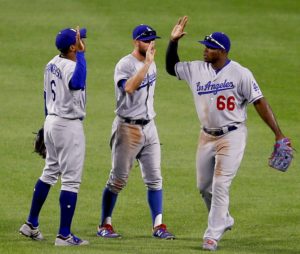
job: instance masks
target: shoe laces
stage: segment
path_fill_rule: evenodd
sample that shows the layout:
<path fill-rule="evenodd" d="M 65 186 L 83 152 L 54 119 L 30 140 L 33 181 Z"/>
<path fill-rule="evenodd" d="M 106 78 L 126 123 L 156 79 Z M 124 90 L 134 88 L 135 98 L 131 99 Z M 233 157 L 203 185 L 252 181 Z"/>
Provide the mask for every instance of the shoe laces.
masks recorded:
<path fill-rule="evenodd" d="M 74 235 L 72 233 L 71 236 L 72 237 L 74 242 L 76 243 L 80 243 L 82 240 Z"/>
<path fill-rule="evenodd" d="M 153 229 L 154 234 L 159 234 L 157 235 L 161 234 L 165 234 L 168 233 L 166 234 L 170 233 L 167 231 L 167 226 L 165 224 L 161 224 L 157 226 Z"/>
<path fill-rule="evenodd" d="M 112 225 L 108 224 L 103 225 L 101 228 L 104 228 L 111 233 L 115 233 L 114 232 Z"/>
<path fill-rule="evenodd" d="M 165 224 L 161 224 L 157 226 L 154 228 L 154 231 L 158 231 L 159 230 L 164 232 L 168 229 L 167 228 Z"/>

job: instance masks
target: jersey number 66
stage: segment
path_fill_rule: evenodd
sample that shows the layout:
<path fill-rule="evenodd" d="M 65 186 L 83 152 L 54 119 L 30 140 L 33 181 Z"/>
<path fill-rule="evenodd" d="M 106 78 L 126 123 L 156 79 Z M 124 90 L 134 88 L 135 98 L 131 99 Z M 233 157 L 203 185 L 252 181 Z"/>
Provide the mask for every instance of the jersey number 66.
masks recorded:
<path fill-rule="evenodd" d="M 233 111 L 235 108 L 235 97 L 233 96 L 229 96 L 226 100 L 226 97 L 222 95 L 221 95 L 217 97 L 217 109 L 219 110 L 223 110 L 228 109 L 226 110 Z"/>

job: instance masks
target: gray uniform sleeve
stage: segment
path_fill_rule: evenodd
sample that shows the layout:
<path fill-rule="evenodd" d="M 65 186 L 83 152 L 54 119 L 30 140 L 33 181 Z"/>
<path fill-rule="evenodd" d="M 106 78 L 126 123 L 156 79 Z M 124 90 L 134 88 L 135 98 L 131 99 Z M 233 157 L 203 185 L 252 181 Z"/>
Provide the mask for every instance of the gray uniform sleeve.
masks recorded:
<path fill-rule="evenodd" d="M 133 76 L 134 71 L 135 71 L 134 67 L 130 62 L 125 60 L 126 59 L 121 59 L 118 63 L 115 68 L 114 79 L 115 85 L 118 86 L 119 81 L 122 80 L 127 80 L 132 76 Z"/>
<path fill-rule="evenodd" d="M 175 66 L 175 71 L 176 75 L 179 80 L 184 80 L 190 83 L 192 76 L 192 69 L 191 71 L 192 66 L 192 62 L 178 62 Z"/>
<path fill-rule="evenodd" d="M 253 75 L 249 69 L 244 68 L 244 73 L 243 73 L 241 81 L 240 92 L 243 96 L 248 102 L 248 103 L 252 103 L 257 100 L 263 97 L 263 95 Z"/>

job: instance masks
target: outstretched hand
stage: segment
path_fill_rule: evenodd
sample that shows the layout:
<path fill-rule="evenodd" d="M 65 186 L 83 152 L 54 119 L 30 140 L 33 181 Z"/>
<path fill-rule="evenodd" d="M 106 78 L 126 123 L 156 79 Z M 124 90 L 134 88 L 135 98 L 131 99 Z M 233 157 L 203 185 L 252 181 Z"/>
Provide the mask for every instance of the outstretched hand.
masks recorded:
<path fill-rule="evenodd" d="M 77 51 L 81 52 L 85 51 L 85 46 L 82 40 L 81 39 L 80 34 L 80 30 L 78 25 L 76 28 L 76 47 Z"/>
<path fill-rule="evenodd" d="M 174 27 L 171 33 L 171 40 L 173 41 L 177 41 L 181 38 L 186 34 L 188 33 L 184 32 L 184 29 L 187 23 L 188 19 L 187 15 L 182 17 L 180 17 L 177 23 Z"/>

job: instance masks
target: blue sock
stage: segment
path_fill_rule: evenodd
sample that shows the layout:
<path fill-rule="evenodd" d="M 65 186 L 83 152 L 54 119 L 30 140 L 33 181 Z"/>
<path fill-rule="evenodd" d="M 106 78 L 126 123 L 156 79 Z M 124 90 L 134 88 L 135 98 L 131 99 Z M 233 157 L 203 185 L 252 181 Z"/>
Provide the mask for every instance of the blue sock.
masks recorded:
<path fill-rule="evenodd" d="M 104 221 L 107 217 L 111 217 L 112 216 L 112 212 L 115 206 L 118 195 L 112 192 L 107 188 L 105 188 L 103 192 L 102 199 L 102 207 L 101 226 L 103 225 Z"/>
<path fill-rule="evenodd" d="M 60 223 L 59 234 L 65 237 L 68 236 L 71 232 L 71 225 L 76 205 L 77 201 L 77 193 L 68 191 L 65 191 L 61 190 L 60 199 L 60 208 L 61 212 L 60 217 Z"/>
<path fill-rule="evenodd" d="M 162 190 L 148 190 L 148 202 L 150 207 L 152 218 L 152 222 L 154 226 L 155 219 L 158 214 L 162 214 L 162 203 L 163 199 L 162 194 Z"/>
<path fill-rule="evenodd" d="M 40 211 L 46 199 L 50 189 L 51 185 L 47 184 L 43 182 L 39 179 L 36 183 L 34 190 L 30 212 L 30 213 L 27 220 L 29 222 L 35 227 L 37 227 L 39 224 L 38 220 Z"/>

